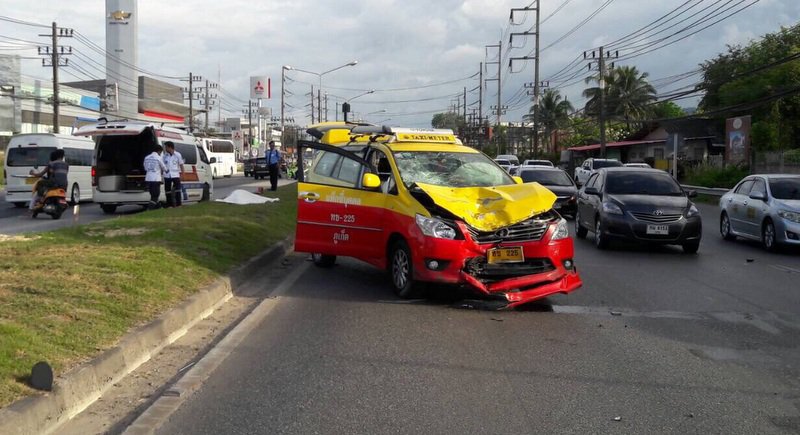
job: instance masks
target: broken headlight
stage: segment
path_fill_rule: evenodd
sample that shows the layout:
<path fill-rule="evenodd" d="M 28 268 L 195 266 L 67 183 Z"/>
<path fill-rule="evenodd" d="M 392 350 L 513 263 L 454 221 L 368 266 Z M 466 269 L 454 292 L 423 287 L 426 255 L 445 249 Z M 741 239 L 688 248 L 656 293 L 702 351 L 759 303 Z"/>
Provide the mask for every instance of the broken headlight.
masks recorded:
<path fill-rule="evenodd" d="M 455 229 L 443 221 L 432 217 L 427 217 L 417 214 L 416 217 L 416 223 L 424 235 L 437 238 L 448 239 L 455 239 L 457 234 Z"/>

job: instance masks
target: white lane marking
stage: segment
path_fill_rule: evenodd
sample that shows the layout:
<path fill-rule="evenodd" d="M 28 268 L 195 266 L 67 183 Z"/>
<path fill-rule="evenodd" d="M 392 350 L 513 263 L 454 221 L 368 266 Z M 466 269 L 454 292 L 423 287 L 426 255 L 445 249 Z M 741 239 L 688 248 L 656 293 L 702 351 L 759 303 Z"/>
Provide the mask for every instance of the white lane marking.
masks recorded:
<path fill-rule="evenodd" d="M 176 411 L 191 394 L 201 387 L 204 382 L 213 372 L 237 347 L 248 335 L 254 331 L 280 302 L 281 298 L 310 267 L 310 263 L 304 262 L 295 269 L 244 319 L 212 349 L 167 390 L 125 430 L 123 434 L 133 435 L 153 433 L 168 420 L 171 415 Z"/>

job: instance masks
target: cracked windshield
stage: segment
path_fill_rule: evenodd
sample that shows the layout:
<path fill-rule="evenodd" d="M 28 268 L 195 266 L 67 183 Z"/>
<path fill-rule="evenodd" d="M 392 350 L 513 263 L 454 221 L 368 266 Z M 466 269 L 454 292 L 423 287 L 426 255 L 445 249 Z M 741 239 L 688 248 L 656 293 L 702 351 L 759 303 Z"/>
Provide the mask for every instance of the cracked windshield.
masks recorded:
<path fill-rule="evenodd" d="M 407 187 L 419 182 L 448 187 L 487 187 L 491 186 L 515 184 L 509 174 L 495 164 L 483 154 L 473 153 L 427 152 L 395 152 L 394 157 L 403 182 Z"/>

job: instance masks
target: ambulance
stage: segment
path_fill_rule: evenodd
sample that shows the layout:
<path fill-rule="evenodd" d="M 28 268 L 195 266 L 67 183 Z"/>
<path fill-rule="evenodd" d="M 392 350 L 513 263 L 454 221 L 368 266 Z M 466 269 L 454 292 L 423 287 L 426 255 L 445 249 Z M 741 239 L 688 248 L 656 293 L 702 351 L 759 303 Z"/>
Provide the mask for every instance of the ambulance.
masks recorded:
<path fill-rule="evenodd" d="M 185 191 L 185 199 L 189 201 L 208 201 L 213 193 L 213 183 L 211 166 L 217 159 L 208 157 L 197 138 L 182 129 L 161 124 L 125 120 L 111 121 L 101 118 L 100 122 L 82 127 L 75 131 L 72 135 L 91 137 L 95 139 L 94 155 L 92 171 L 93 199 L 106 214 L 114 213 L 119 206 L 128 205 L 148 206 L 150 198 L 145 181 L 144 158 L 153 151 L 155 144 L 163 146 L 166 141 L 174 142 L 176 151 L 180 152 L 185 162 L 184 171 L 181 176 L 181 183 Z M 165 195 L 162 188 L 160 200 L 165 202 Z"/>
<path fill-rule="evenodd" d="M 425 283 L 449 284 L 468 287 L 483 296 L 512 307 L 557 293 L 569 293 L 582 285 L 574 260 L 574 249 L 566 221 L 553 208 L 557 196 L 537 183 L 525 183 L 511 176 L 485 155 L 460 143 L 451 130 L 435 129 L 406 129 L 376 126 L 354 126 L 334 143 L 299 141 L 297 159 L 312 159 L 307 169 L 298 174 L 298 201 L 295 251 L 310 253 L 315 266 L 331 267 L 339 256 L 353 257 L 388 271 L 394 292 L 403 298 L 417 297 Z M 317 138 L 330 137 L 330 131 L 316 131 L 312 128 L 308 133 Z"/>

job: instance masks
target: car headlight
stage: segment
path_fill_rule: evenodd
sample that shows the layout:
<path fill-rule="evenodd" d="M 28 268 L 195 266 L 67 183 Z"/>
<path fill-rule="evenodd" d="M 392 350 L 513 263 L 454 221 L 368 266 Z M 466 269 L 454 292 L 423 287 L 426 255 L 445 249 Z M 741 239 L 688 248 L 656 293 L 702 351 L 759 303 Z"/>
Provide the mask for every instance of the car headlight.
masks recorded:
<path fill-rule="evenodd" d="M 556 225 L 556 228 L 550 240 L 560 240 L 565 239 L 569 237 L 569 232 L 567 223 L 566 219 L 561 218 Z"/>
<path fill-rule="evenodd" d="M 700 215 L 700 212 L 698 208 L 693 204 L 692 204 L 685 213 L 685 218 L 689 218 Z"/>
<path fill-rule="evenodd" d="M 423 216 L 417 213 L 416 218 L 416 223 L 424 235 L 437 238 L 454 240 L 456 236 L 456 230 L 439 219 Z"/>
<path fill-rule="evenodd" d="M 800 213 L 786 210 L 779 210 L 777 214 L 782 218 L 796 223 L 800 223 Z"/>
<path fill-rule="evenodd" d="M 616 204 L 609 202 L 603 202 L 602 205 L 602 209 L 604 213 L 610 214 L 623 215 L 622 209 Z"/>

